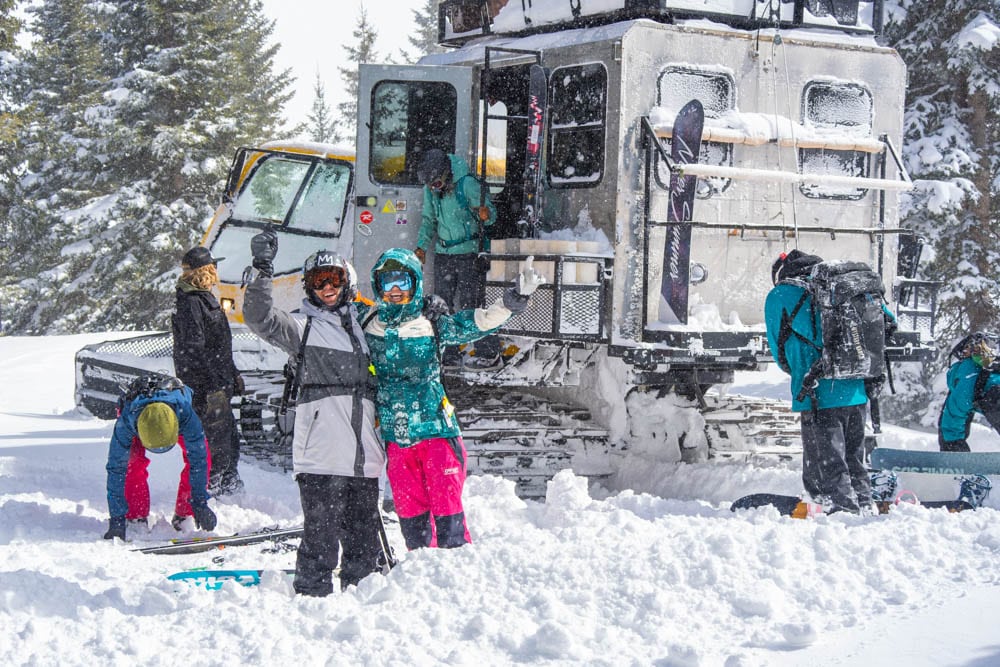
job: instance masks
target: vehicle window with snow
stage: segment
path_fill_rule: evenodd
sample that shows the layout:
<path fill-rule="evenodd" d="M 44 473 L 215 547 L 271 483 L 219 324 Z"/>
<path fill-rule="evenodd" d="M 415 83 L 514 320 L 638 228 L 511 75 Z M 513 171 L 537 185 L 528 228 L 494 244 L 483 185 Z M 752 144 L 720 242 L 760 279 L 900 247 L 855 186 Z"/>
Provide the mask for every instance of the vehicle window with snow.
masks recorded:
<path fill-rule="evenodd" d="M 381 81 L 372 91 L 370 146 L 370 178 L 374 183 L 413 186 L 420 185 L 416 172 L 419 156 L 425 149 L 438 148 L 448 153 L 454 152 L 456 143 L 457 93 L 450 83 L 427 81 Z"/>
<path fill-rule="evenodd" d="M 833 147 L 801 147 L 798 151 L 799 168 L 803 174 L 828 174 L 838 176 L 864 177 L 868 174 L 870 153 L 859 150 L 850 150 L 851 139 L 867 139 L 872 135 L 873 113 L 873 99 L 870 91 L 861 85 L 839 82 L 810 82 L 803 91 L 802 112 L 803 125 L 814 133 L 819 139 L 835 146 L 843 145 L 844 149 Z M 812 184 L 802 184 L 801 191 L 805 196 L 813 198 L 859 199 L 865 196 L 867 189 L 850 187 Z"/>
<path fill-rule="evenodd" d="M 233 217 L 240 220 L 268 222 L 282 224 L 313 162 L 306 160 L 295 160 L 276 157 L 268 157 L 263 159 L 252 175 L 250 181 L 239 194 L 234 205 Z"/>
<path fill-rule="evenodd" d="M 288 226 L 293 228 L 339 235 L 346 206 L 350 182 L 351 169 L 349 165 L 333 163 L 317 163 L 289 219 Z"/>
<path fill-rule="evenodd" d="M 601 181 L 603 174 L 606 124 L 607 71 L 601 63 L 556 68 L 550 77 L 549 106 L 549 137 L 547 163 L 548 180 L 551 187 L 592 187 Z"/>
<path fill-rule="evenodd" d="M 657 89 L 657 106 L 665 110 L 668 116 L 673 117 L 689 102 L 694 99 L 701 101 L 707 119 L 719 118 L 735 108 L 735 83 L 727 73 L 697 70 L 690 67 L 671 66 L 663 70 L 659 77 Z M 732 166 L 732 144 L 717 142 L 702 142 L 698 162 L 704 164 Z M 700 198 L 708 198 L 725 190 L 732 183 L 730 178 L 698 178 L 696 195 Z M 670 172 L 665 162 L 657 155 L 655 175 L 659 187 L 669 188 Z M 661 143 L 667 153 L 671 151 L 671 138 L 662 138 Z"/>

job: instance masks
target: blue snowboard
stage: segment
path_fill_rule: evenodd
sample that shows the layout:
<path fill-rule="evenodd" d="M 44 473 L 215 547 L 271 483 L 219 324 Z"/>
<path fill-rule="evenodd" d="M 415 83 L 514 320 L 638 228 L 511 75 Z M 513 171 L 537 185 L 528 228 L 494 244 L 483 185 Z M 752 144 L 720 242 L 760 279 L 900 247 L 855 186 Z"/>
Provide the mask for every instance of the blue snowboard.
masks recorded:
<path fill-rule="evenodd" d="M 1000 475 L 1000 452 L 956 452 L 916 451 L 878 447 L 871 452 L 871 469 L 876 470 L 890 470 L 896 472 L 964 475 Z"/>
<path fill-rule="evenodd" d="M 184 581 L 204 588 L 208 590 L 220 590 L 225 582 L 234 582 L 246 587 L 259 585 L 262 574 L 269 570 L 247 569 L 238 569 L 234 570 L 191 570 L 174 573 L 166 578 L 175 581 Z M 289 575 L 295 574 L 293 568 L 284 570 L 273 570 Z"/>

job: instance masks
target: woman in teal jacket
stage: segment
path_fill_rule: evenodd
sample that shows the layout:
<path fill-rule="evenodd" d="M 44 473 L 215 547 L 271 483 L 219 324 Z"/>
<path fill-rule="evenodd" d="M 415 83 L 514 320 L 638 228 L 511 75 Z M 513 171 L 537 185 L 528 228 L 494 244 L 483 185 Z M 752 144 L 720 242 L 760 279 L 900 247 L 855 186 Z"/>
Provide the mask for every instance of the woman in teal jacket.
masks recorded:
<path fill-rule="evenodd" d="M 810 397 L 799 398 L 804 378 L 822 351 L 821 319 L 819 309 L 813 307 L 805 285 L 810 267 L 821 261 L 819 257 L 793 250 L 780 256 L 772 268 L 772 278 L 775 284 L 765 300 L 765 321 L 770 349 L 775 361 L 791 378 L 792 410 L 800 413 L 803 450 L 803 486 L 813 500 L 830 506 L 832 510 L 844 510 L 856 513 L 871 504 L 870 479 L 864 463 L 864 431 L 867 397 L 863 379 L 819 379 L 815 392 L 815 407 Z"/>
<path fill-rule="evenodd" d="M 943 405 L 939 421 L 939 444 L 941 451 L 970 451 L 967 439 L 975 412 L 981 412 L 995 430 L 1000 434 L 1000 371 L 993 369 L 995 337 L 982 333 L 976 333 L 965 337 L 953 349 L 950 355 L 958 360 L 949 368 L 947 375 L 948 394 Z"/>
<path fill-rule="evenodd" d="M 434 297 L 424 298 L 421 263 L 412 251 L 396 248 L 384 252 L 371 271 L 376 306 L 358 305 L 377 380 L 376 403 L 381 432 L 387 447 L 387 472 L 403 536 L 409 549 L 431 546 L 456 547 L 471 541 L 465 520 L 461 498 L 466 472 L 466 454 L 455 412 L 440 381 L 440 350 L 443 345 L 456 345 L 470 342 L 494 332 L 514 314 L 526 308 L 529 296 L 544 279 L 528 265 L 517 284 L 504 294 L 503 299 L 487 308 L 467 309 L 454 314 L 441 313 Z"/>

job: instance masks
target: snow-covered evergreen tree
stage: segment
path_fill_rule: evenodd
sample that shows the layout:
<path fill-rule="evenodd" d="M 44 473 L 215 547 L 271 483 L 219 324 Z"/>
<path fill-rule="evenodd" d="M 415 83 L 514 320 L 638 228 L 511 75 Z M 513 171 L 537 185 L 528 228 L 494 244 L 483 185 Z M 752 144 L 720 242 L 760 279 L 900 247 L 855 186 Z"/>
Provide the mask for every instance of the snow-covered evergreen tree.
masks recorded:
<path fill-rule="evenodd" d="M 367 12 L 362 2 L 355 29 L 352 34 L 356 41 L 354 45 L 342 45 L 348 56 L 349 66 L 338 68 L 344 83 L 344 93 L 347 100 L 338 104 L 340 123 L 345 135 L 353 140 L 356 129 L 357 102 L 359 75 L 358 65 L 362 63 L 378 62 L 379 57 L 374 48 L 374 44 L 377 38 L 377 30 L 368 20 Z"/>
<path fill-rule="evenodd" d="M 19 67 L 19 55 L 16 41 L 21 28 L 21 22 L 14 14 L 15 0 L 0 0 L 0 241 L 5 240 L 9 234 L 8 223 L 8 211 L 14 198 L 13 189 L 19 162 L 20 151 L 17 141 L 21 119 L 15 99 L 16 74 Z M 1 248 L 7 243 L 0 243 L 0 253 L 4 252 Z"/>
<path fill-rule="evenodd" d="M 920 277 L 941 282 L 936 333 L 942 352 L 958 337 L 973 330 L 995 330 L 1000 322 L 1000 278 L 996 269 L 1000 255 L 1000 240 L 996 223 L 1000 202 L 995 193 L 1000 180 L 1000 28 L 1000 4 L 994 0 L 898 0 L 891 4 L 886 37 L 907 63 L 909 74 L 903 148 L 906 167 L 917 188 L 902 200 L 902 226 L 917 230 L 931 245 L 920 268 Z M 889 403 L 888 417 L 913 416 L 930 403 L 922 418 L 925 425 L 934 426 L 939 409 L 935 406 L 934 378 L 946 364 L 943 353 L 939 361 L 921 369 L 901 367 L 896 383 L 905 389 Z"/>
<path fill-rule="evenodd" d="M 895 14 L 886 34 L 908 64 L 910 84 L 907 99 L 904 147 L 907 168 L 918 187 L 904 202 L 903 223 L 929 238 L 934 252 L 924 267 L 924 277 L 943 282 L 939 305 L 939 334 L 946 342 L 970 330 L 995 329 L 1000 321 L 1000 277 L 996 270 L 1000 256 L 1000 239 L 995 221 L 1000 210 L 996 192 L 1000 178 L 1000 5 L 996 0 L 954 0 L 946 4 L 935 0 L 909 0 L 899 3 L 906 15 Z"/>
<path fill-rule="evenodd" d="M 413 63 L 423 55 L 443 52 L 445 49 L 438 44 L 438 0 L 425 0 L 423 6 L 416 9 L 411 10 L 414 18 L 415 29 L 410 33 L 408 40 L 412 48 L 412 54 L 406 54 L 406 60 Z"/>
<path fill-rule="evenodd" d="M 343 139 L 339 134 L 336 120 L 331 115 L 331 111 L 326 99 L 325 88 L 317 71 L 314 87 L 314 98 L 311 110 L 308 116 L 305 131 L 311 140 L 321 142 L 338 143 Z"/>
<path fill-rule="evenodd" d="M 80 4 L 82 20 L 93 20 L 100 29 L 88 32 L 100 38 L 100 75 L 95 99 L 89 97 L 79 116 L 83 124 L 72 135 L 74 174 L 57 194 L 24 202 L 17 226 L 48 227 L 54 248 L 36 255 L 35 266 L 19 265 L 4 299 L 14 301 L 12 330 L 24 333 L 58 333 L 112 328 L 145 330 L 165 327 L 172 305 L 172 295 L 180 254 L 198 241 L 215 206 L 232 152 L 240 145 L 275 137 L 282 124 L 281 109 L 291 95 L 289 72 L 273 73 L 273 60 L 277 47 L 268 43 L 274 24 L 264 17 L 260 0 L 225 2 L 221 0 L 124 0 L 95 2 L 60 0 L 42 5 L 53 12 L 52 33 L 60 29 L 54 10 Z M 47 88 L 41 67 L 34 67 L 29 85 L 34 91 Z M 57 136 L 63 125 L 45 126 L 45 118 L 36 136 Z M 85 204 L 60 193 L 72 186 L 87 195 Z M 41 180 L 44 164 L 23 181 Z"/>

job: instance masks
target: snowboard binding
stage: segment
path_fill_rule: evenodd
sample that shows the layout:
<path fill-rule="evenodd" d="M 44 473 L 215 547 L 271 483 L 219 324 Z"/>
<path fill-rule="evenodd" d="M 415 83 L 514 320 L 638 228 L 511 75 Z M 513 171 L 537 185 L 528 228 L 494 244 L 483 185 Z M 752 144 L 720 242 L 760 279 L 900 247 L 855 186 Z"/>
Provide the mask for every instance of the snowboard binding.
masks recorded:
<path fill-rule="evenodd" d="M 989 495 L 992 485 L 988 477 L 980 474 L 974 475 L 967 475 L 955 478 L 960 482 L 960 487 L 959 500 L 969 503 L 972 507 L 977 508 L 983 504 Z"/>

